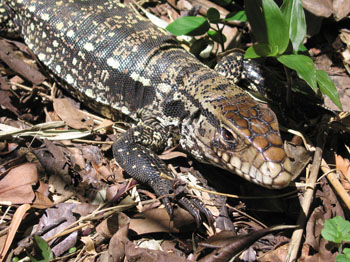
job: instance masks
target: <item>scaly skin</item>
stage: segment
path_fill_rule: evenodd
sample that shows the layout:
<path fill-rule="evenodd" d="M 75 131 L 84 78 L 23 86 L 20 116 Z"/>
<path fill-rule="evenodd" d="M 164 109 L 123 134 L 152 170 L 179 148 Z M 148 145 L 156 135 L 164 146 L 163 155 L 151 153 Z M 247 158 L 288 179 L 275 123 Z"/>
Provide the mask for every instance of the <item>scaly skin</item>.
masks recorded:
<path fill-rule="evenodd" d="M 113 153 L 118 163 L 133 177 L 150 185 L 159 196 L 169 194 L 172 190 L 170 182 L 160 175 L 173 175 L 155 153 L 165 147 L 175 143 L 180 143 L 183 149 L 192 154 L 198 161 L 209 163 L 237 174 L 257 184 L 270 188 L 281 188 L 287 186 L 292 178 L 290 161 L 284 152 L 275 115 L 271 110 L 257 103 L 241 89 L 213 70 L 202 64 L 190 54 L 179 47 L 175 41 L 162 30 L 154 26 L 144 18 L 136 14 L 129 8 L 109 0 L 95 1 L 16 0 L 12 1 L 2 0 L 0 8 L 0 30 L 16 31 L 38 58 L 47 68 L 54 78 L 60 81 L 61 85 L 93 109 L 108 117 L 117 118 L 121 115 L 127 116 L 135 125 L 113 144 Z M 197 202 L 179 201 L 188 208 L 192 206 L 207 214 Z M 170 215 L 173 214 L 168 197 L 162 199 Z"/>

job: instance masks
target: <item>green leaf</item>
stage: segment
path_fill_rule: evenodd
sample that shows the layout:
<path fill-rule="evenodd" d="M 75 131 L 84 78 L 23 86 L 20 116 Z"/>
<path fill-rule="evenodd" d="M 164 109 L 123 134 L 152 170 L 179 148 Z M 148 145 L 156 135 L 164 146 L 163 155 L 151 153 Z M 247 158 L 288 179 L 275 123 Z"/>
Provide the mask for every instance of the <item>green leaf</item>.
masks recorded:
<path fill-rule="evenodd" d="M 272 47 L 276 46 L 278 50 L 278 54 L 283 54 L 285 50 L 286 50 L 288 46 L 289 40 L 288 26 L 282 13 L 276 3 L 272 0 L 262 0 L 262 5 L 265 18 L 266 21 L 268 38 L 269 43 Z"/>
<path fill-rule="evenodd" d="M 292 43 L 293 49 L 296 52 L 305 38 L 306 34 L 306 24 L 305 15 L 301 1 L 302 0 L 284 0 L 284 1 L 281 7 L 281 10 L 287 22 L 289 29 L 289 37 Z"/>
<path fill-rule="evenodd" d="M 323 228 L 321 232 L 322 237 L 327 240 L 336 243 L 340 244 L 344 241 L 350 241 L 350 222 L 339 216 L 336 216 L 335 218 L 329 219 L 326 220 Z"/>
<path fill-rule="evenodd" d="M 35 258 L 29 254 L 28 255 L 31 259 L 31 261 L 38 262 L 49 262 L 49 260 L 53 258 L 53 254 L 47 242 L 43 239 L 37 235 L 34 235 L 34 245 L 36 252 Z"/>
<path fill-rule="evenodd" d="M 322 93 L 326 95 L 332 100 L 335 105 L 337 105 L 340 110 L 343 110 L 342 105 L 340 101 L 338 93 L 336 88 L 333 82 L 326 72 L 322 70 L 316 70 L 317 81 L 319 86 Z"/>
<path fill-rule="evenodd" d="M 252 31 L 256 41 L 259 43 L 263 43 L 267 44 L 268 42 L 267 34 L 266 23 L 264 16 L 262 12 L 261 1 L 253 0 L 245 0 L 244 2 L 246 15 L 252 29 Z"/>
<path fill-rule="evenodd" d="M 77 248 L 75 247 L 71 247 L 68 251 L 69 254 L 73 253 L 77 251 Z"/>
<path fill-rule="evenodd" d="M 299 47 L 299 50 L 297 51 L 302 52 L 307 52 L 308 50 L 302 43 Z"/>
<path fill-rule="evenodd" d="M 317 92 L 316 70 L 313 62 L 311 58 L 303 55 L 283 55 L 279 57 L 276 59 L 287 67 L 296 71 L 299 77 L 300 78 L 306 81 L 311 88 L 316 92 Z"/>
<path fill-rule="evenodd" d="M 236 13 L 229 13 L 224 20 L 227 21 L 234 21 L 232 20 L 236 21 L 247 22 L 247 18 L 246 14 L 244 10 L 243 10 L 241 11 L 240 11 Z"/>
<path fill-rule="evenodd" d="M 255 58 L 271 56 L 272 52 L 269 45 L 267 44 L 261 43 L 263 44 L 257 44 L 251 47 L 250 47 L 246 50 L 244 58 L 247 59 L 251 58 Z"/>
<path fill-rule="evenodd" d="M 167 30 L 174 35 L 178 36 L 183 35 L 191 35 L 189 36 L 201 35 L 207 32 L 209 28 L 209 24 L 206 18 L 197 16 L 184 16 L 186 17 L 181 17 L 169 24 L 166 28 L 166 30 Z"/>
<path fill-rule="evenodd" d="M 218 10 L 214 8 L 209 8 L 206 14 L 207 19 L 212 23 L 216 23 L 220 22 L 220 14 Z"/>
<path fill-rule="evenodd" d="M 245 0 L 245 5 L 247 17 L 251 25 L 253 33 L 256 39 L 259 44 L 265 44 L 269 45 L 271 53 L 267 56 L 275 56 L 284 53 L 288 46 L 289 42 L 289 37 L 288 26 L 283 15 L 280 10 L 276 4 L 273 0 L 261 0 L 261 6 L 259 5 L 260 1 L 252 0 Z M 254 50 L 261 56 L 264 54 L 259 53 L 259 49 Z"/>
<path fill-rule="evenodd" d="M 343 253 L 345 254 L 340 254 L 336 256 L 336 262 L 349 262 L 350 260 L 350 248 L 344 248 Z"/>
<path fill-rule="evenodd" d="M 217 31 L 214 30 L 210 30 L 207 32 L 210 38 L 214 41 L 221 44 L 222 42 L 223 44 L 226 40 L 226 36 L 221 33 Z"/>

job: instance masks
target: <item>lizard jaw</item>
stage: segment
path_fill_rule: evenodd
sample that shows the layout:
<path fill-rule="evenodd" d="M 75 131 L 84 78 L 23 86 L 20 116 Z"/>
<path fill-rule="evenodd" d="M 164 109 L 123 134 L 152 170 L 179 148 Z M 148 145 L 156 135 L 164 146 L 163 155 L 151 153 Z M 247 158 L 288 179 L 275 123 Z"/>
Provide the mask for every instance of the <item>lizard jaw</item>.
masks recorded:
<path fill-rule="evenodd" d="M 292 178 L 292 174 L 288 171 L 291 169 L 291 163 L 288 157 L 285 157 L 283 161 L 278 163 L 266 160 L 262 154 L 253 148 L 246 148 L 244 153 L 237 155 L 227 151 L 218 149 L 217 147 L 213 147 L 213 150 L 218 158 L 213 163 L 215 165 L 230 171 L 246 179 L 247 180 L 268 188 L 272 188 L 276 189 L 281 188 L 288 186 Z"/>

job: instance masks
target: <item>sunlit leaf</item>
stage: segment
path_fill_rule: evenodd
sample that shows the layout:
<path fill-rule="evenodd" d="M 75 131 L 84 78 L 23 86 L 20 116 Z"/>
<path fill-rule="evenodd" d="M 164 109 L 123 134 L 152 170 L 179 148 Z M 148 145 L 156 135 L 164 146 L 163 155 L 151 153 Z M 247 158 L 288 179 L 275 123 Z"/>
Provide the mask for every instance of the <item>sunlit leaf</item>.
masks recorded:
<path fill-rule="evenodd" d="M 260 1 L 252 0 L 245 0 L 244 2 L 246 15 L 252 29 L 252 31 L 256 41 L 259 43 L 268 43 L 266 24 L 266 22 L 263 14 L 261 5 L 259 5 Z"/>
<path fill-rule="evenodd" d="M 251 47 L 250 47 L 246 50 L 244 58 L 247 59 L 251 58 L 255 58 L 262 57 L 271 56 L 273 52 L 272 51 L 270 48 L 271 47 L 267 44 L 261 43 L 263 44 L 257 44 Z"/>
<path fill-rule="evenodd" d="M 305 38 L 306 34 L 306 23 L 304 10 L 302 5 L 301 0 L 284 0 L 282 7 L 281 5 L 281 10 L 285 18 L 289 28 L 289 37 L 292 43 L 293 49 L 296 52 L 299 48 Z"/>
<path fill-rule="evenodd" d="M 49 262 L 52 258 L 53 260 L 53 254 L 51 250 L 51 249 L 46 241 L 37 235 L 34 235 L 34 246 L 36 251 L 36 255 L 34 257 L 29 254 L 28 254 L 33 262 Z"/>
<path fill-rule="evenodd" d="M 246 14 L 244 10 L 243 10 L 241 11 L 240 11 L 236 13 L 229 13 L 224 20 L 227 21 L 236 21 L 247 22 L 247 18 Z"/>
<path fill-rule="evenodd" d="M 275 56 L 284 53 L 288 46 L 289 42 L 289 37 L 288 26 L 282 13 L 279 8 L 273 0 L 261 0 L 261 6 L 259 5 L 260 1 L 250 0 L 245 0 L 245 8 L 247 17 L 251 25 L 253 33 L 258 43 L 268 45 L 269 49 L 263 48 L 264 53 L 260 53 L 260 48 L 255 48 L 256 53 L 261 56 L 266 56 L 266 50 L 270 50 L 271 53 L 267 54 L 267 56 Z"/>
<path fill-rule="evenodd" d="M 332 100 L 334 104 L 338 106 L 338 108 L 342 110 L 343 109 L 339 97 L 337 90 L 333 82 L 326 72 L 322 70 L 316 70 L 317 81 L 319 86 L 322 93 L 326 95 Z"/>
<path fill-rule="evenodd" d="M 218 43 L 223 43 L 227 40 L 226 39 L 225 35 L 224 35 L 217 31 L 211 30 L 209 30 L 208 33 L 209 37 L 214 41 Z"/>
<path fill-rule="evenodd" d="M 168 25 L 166 28 L 169 32 L 177 36 L 184 35 L 191 35 L 189 36 L 201 35 L 207 32 L 209 28 L 209 24 L 206 18 L 198 16 L 184 16 L 186 17 L 181 17 L 176 20 Z"/>
<path fill-rule="evenodd" d="M 321 230 L 321 234 L 323 238 L 329 241 L 340 244 L 344 241 L 350 241 L 350 222 L 339 216 L 337 216 L 331 219 L 326 219 L 323 229 Z"/>
<path fill-rule="evenodd" d="M 311 88 L 316 92 L 317 92 L 316 70 L 313 62 L 311 58 L 303 55 L 284 55 L 277 58 L 279 62 L 283 64 L 287 67 L 296 71 L 299 77 L 300 78 L 306 81 Z"/>

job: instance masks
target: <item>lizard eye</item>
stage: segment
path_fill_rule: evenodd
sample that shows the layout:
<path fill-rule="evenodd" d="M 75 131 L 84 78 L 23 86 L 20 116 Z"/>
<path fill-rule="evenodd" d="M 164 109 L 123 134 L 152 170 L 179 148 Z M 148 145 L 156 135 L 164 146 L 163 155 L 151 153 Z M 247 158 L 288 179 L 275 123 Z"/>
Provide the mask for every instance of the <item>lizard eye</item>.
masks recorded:
<path fill-rule="evenodd" d="M 232 143 L 236 141 L 235 136 L 229 131 L 225 128 L 223 127 L 221 131 L 221 135 L 223 139 L 227 142 L 231 142 Z"/>

